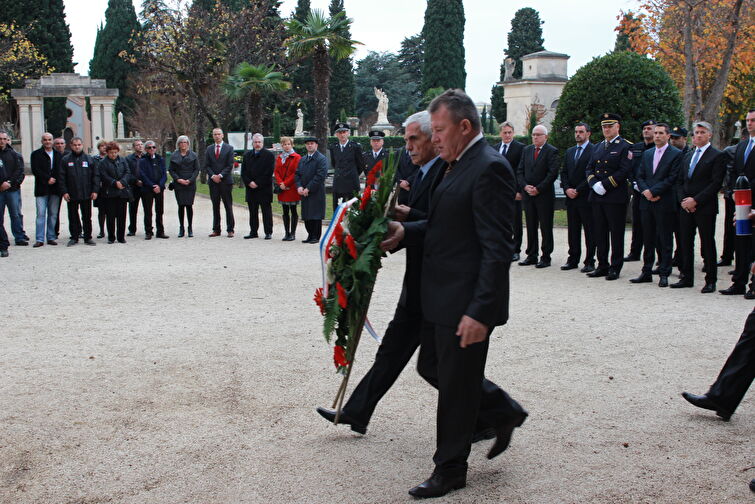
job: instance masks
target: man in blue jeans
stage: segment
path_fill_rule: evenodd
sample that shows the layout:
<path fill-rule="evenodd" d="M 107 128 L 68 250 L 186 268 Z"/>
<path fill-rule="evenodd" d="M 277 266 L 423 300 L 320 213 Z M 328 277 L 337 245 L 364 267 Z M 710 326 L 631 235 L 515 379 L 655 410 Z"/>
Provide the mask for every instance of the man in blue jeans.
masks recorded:
<path fill-rule="evenodd" d="M 20 186 L 24 179 L 24 163 L 22 157 L 11 146 L 11 140 L 7 132 L 0 130 L 0 163 L 4 168 L 4 179 L 0 188 L 0 219 L 4 218 L 5 209 L 6 205 L 10 216 L 11 230 L 17 246 L 27 246 L 30 241 L 23 228 L 23 216 L 21 212 L 21 205 Z"/>
<path fill-rule="evenodd" d="M 61 154 L 53 148 L 53 135 L 47 132 L 42 135 L 42 146 L 31 153 L 31 167 L 35 180 L 34 190 L 37 214 L 36 221 L 36 240 L 33 247 L 37 248 L 43 246 L 46 240 L 48 245 L 57 245 L 56 238 L 56 226 L 59 212 L 60 202 L 59 186 L 58 182 Z"/>

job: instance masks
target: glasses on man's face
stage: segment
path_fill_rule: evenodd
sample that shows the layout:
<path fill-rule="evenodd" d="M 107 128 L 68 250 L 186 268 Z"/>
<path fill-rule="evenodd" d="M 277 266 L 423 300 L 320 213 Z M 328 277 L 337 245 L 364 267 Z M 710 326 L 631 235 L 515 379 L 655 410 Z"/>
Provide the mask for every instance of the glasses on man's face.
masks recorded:
<path fill-rule="evenodd" d="M 156 149 L 156 147 L 154 146 L 147 146 L 146 149 Z"/>

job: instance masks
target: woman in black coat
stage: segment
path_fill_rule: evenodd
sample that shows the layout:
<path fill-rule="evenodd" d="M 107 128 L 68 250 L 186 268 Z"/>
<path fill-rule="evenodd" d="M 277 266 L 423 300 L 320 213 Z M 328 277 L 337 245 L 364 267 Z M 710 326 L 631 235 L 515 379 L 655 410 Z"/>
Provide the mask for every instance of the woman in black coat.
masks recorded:
<path fill-rule="evenodd" d="M 97 236 L 98 239 L 105 237 L 105 229 L 106 213 L 105 208 L 100 204 L 105 200 L 93 200 L 93 206 L 98 208 L 98 215 L 99 233 Z M 96 146 L 98 150 L 98 153 L 92 157 L 97 161 L 98 165 L 106 156 L 105 148 L 108 142 L 103 139 L 98 141 Z"/>
<path fill-rule="evenodd" d="M 100 196 L 102 200 L 100 205 L 105 207 L 108 243 L 113 244 L 116 239 L 120 243 L 125 243 L 126 213 L 127 203 L 131 197 L 130 187 L 133 177 L 125 160 L 119 156 L 120 146 L 115 142 L 108 142 L 105 148 L 107 156 L 98 163 L 98 169 L 101 182 L 101 189 Z"/>
<path fill-rule="evenodd" d="M 186 135 L 180 135 L 176 143 L 176 150 L 172 153 L 169 166 L 169 172 L 174 181 L 173 186 L 178 207 L 178 214 L 180 227 L 178 237 L 185 237 L 184 218 L 184 213 L 188 220 L 188 237 L 193 237 L 192 223 L 193 219 L 193 204 L 196 191 L 196 179 L 200 171 L 198 157 L 194 151 L 190 150 L 190 140 Z"/>

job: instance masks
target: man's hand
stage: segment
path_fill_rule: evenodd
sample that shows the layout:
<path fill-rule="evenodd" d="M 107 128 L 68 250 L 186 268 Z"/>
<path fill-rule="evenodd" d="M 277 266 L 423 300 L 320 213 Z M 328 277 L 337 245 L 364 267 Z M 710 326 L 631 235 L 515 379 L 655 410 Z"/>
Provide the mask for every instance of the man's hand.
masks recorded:
<path fill-rule="evenodd" d="M 400 180 L 399 186 L 403 189 L 407 191 L 409 191 L 411 187 L 408 181 L 406 180 Z"/>
<path fill-rule="evenodd" d="M 153 191 L 155 194 L 159 194 L 160 192 L 160 187 L 157 185 L 153 185 Z"/>
<path fill-rule="evenodd" d="M 521 201 L 522 199 L 522 193 L 518 192 L 517 192 L 515 196 L 515 201 Z"/>
<path fill-rule="evenodd" d="M 570 188 L 566 190 L 565 193 L 570 199 L 573 199 L 577 197 L 578 196 L 578 192 L 574 189 L 572 188 Z"/>
<path fill-rule="evenodd" d="M 93 201 L 97 199 L 98 195 L 98 194 L 93 192 L 90 196 Z"/>
<path fill-rule="evenodd" d="M 652 192 L 648 189 L 647 189 L 643 191 L 642 194 L 647 200 L 651 201 L 655 201 Z"/>
<path fill-rule="evenodd" d="M 697 202 L 691 197 L 687 197 L 682 200 L 681 205 L 683 209 L 690 213 L 693 213 L 696 209 Z"/>
<path fill-rule="evenodd" d="M 411 209 L 409 206 L 401 204 L 394 206 L 394 220 L 401 222 L 405 222 Z"/>
<path fill-rule="evenodd" d="M 303 191 L 303 195 L 304 197 L 308 197 L 309 193 L 309 189 L 306 189 L 306 187 Z"/>
<path fill-rule="evenodd" d="M 62 197 L 66 202 L 70 202 L 70 195 L 68 193 L 64 193 Z"/>
<path fill-rule="evenodd" d="M 253 181 L 252 180 L 249 184 L 249 187 L 255 189 L 259 186 Z"/>
<path fill-rule="evenodd" d="M 286 191 L 288 188 L 285 184 L 281 183 L 279 186 L 282 191 Z"/>
<path fill-rule="evenodd" d="M 120 190 L 124 188 L 124 186 L 120 181 L 116 181 L 116 187 Z"/>
<path fill-rule="evenodd" d="M 0 185 L 0 192 L 5 191 L 11 187 L 11 185 L 9 182 L 5 181 L 1 184 Z"/>
<path fill-rule="evenodd" d="M 461 338 L 460 345 L 461 348 L 465 348 L 473 344 L 481 342 L 487 338 L 488 330 L 487 326 L 466 315 L 463 315 L 457 329 L 456 335 Z"/>
<path fill-rule="evenodd" d="M 47 184 L 52 185 L 56 183 L 56 179 L 54 177 L 50 177 Z"/>
<path fill-rule="evenodd" d="M 137 180 L 136 183 L 136 184 L 138 187 L 142 187 L 143 186 L 143 182 L 141 180 Z"/>
<path fill-rule="evenodd" d="M 525 192 L 526 192 L 531 196 L 535 196 L 539 194 L 539 192 L 534 185 L 525 185 L 524 188 Z"/>
<path fill-rule="evenodd" d="M 605 195 L 607 191 L 606 190 L 602 183 L 603 182 L 596 182 L 592 187 L 593 190 L 599 195 Z"/>
<path fill-rule="evenodd" d="M 395 249 L 404 237 L 405 233 L 404 227 L 401 223 L 394 221 L 388 222 L 388 231 L 385 238 L 380 245 L 381 250 L 387 251 Z"/>
<path fill-rule="evenodd" d="M 177 182 L 183 185 L 189 185 L 189 181 L 185 179 L 178 179 Z"/>
<path fill-rule="evenodd" d="M 301 196 L 305 195 L 304 194 L 304 188 L 300 187 L 297 190 L 298 194 Z"/>

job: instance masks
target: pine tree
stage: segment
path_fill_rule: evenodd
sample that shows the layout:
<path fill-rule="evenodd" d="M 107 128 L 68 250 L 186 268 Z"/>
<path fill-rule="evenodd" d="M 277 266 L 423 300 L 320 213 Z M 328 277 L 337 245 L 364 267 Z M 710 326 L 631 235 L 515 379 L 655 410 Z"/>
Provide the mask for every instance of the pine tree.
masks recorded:
<path fill-rule="evenodd" d="M 462 0 L 428 0 L 426 10 L 423 30 L 424 46 L 424 60 L 421 91 L 423 95 L 431 88 L 464 88 L 466 79 L 465 63 L 464 34 L 465 17 Z"/>
<path fill-rule="evenodd" d="M 347 115 L 353 115 L 355 108 L 355 88 L 353 64 L 351 57 L 336 60 L 331 56 L 331 66 L 332 72 L 330 84 L 330 110 L 329 124 L 332 127 L 338 118 L 338 112 L 342 109 L 346 111 Z M 331 18 L 340 12 L 345 12 L 344 5 L 344 0 L 331 0 L 329 11 Z M 350 29 L 346 28 L 341 34 L 344 38 L 351 39 Z"/>
<path fill-rule="evenodd" d="M 71 34 L 65 18 L 64 0 L 26 0 L 14 2 L 9 1 L 3 2 L 2 10 L 4 20 L 14 22 L 24 33 L 27 38 L 47 60 L 49 65 L 58 73 L 69 73 L 74 71 L 73 56 L 73 48 L 71 42 Z M 59 136 L 65 127 L 67 116 L 65 104 L 65 98 L 47 98 L 44 104 L 47 130 Z"/>
<path fill-rule="evenodd" d="M 521 59 L 525 55 L 544 50 L 542 32 L 541 27 L 543 23 L 540 19 L 538 11 L 530 7 L 526 7 L 517 11 L 511 23 L 511 30 L 508 34 L 508 47 L 504 51 L 506 56 L 515 60 L 516 64 L 513 76 L 518 79 L 522 77 L 523 67 Z M 504 77 L 504 64 L 501 64 L 501 82 Z"/>
<path fill-rule="evenodd" d="M 402 68 L 407 74 L 411 75 L 415 85 L 415 91 L 412 93 L 417 104 L 422 97 L 420 90 L 420 85 L 422 81 L 422 70 L 424 62 L 424 40 L 421 32 L 411 37 L 407 37 L 402 41 L 400 50 L 398 55 L 398 59 Z"/>
<path fill-rule="evenodd" d="M 126 116 L 133 108 L 133 101 L 128 92 L 128 78 L 133 75 L 137 66 L 121 56 L 124 50 L 128 54 L 133 53 L 132 37 L 140 28 L 132 0 L 109 0 L 105 15 L 105 26 L 98 28 L 93 57 L 89 64 L 89 74 L 92 78 L 105 79 L 109 88 L 119 88 L 119 97 L 116 102 L 116 112 L 123 112 Z"/>

